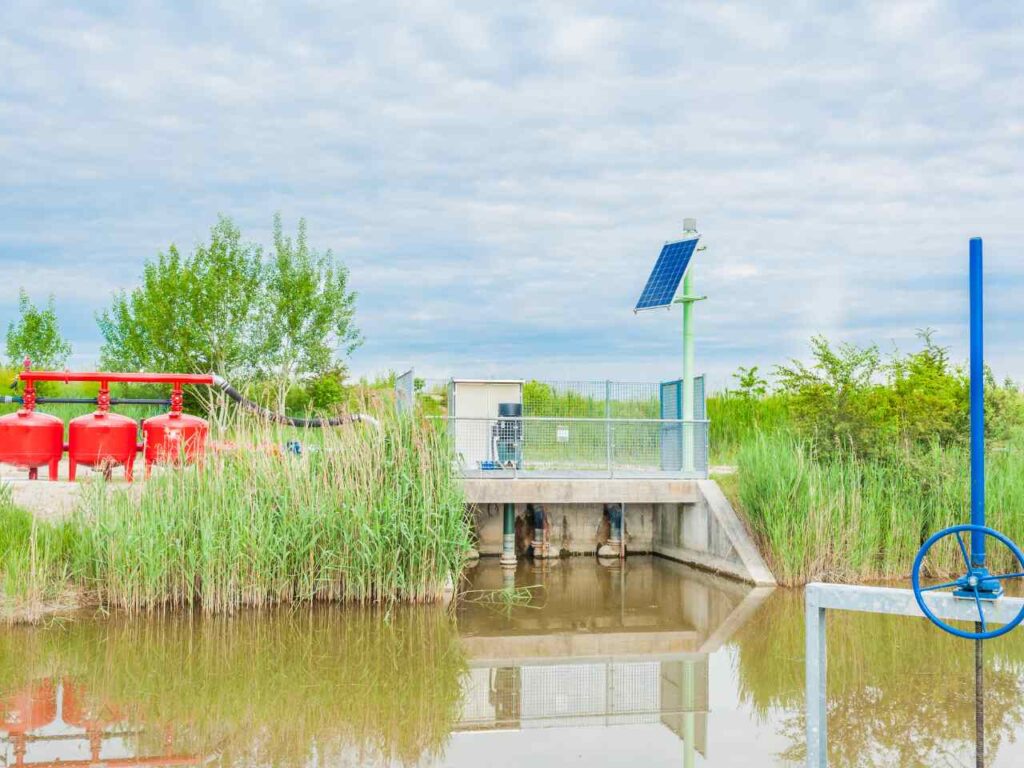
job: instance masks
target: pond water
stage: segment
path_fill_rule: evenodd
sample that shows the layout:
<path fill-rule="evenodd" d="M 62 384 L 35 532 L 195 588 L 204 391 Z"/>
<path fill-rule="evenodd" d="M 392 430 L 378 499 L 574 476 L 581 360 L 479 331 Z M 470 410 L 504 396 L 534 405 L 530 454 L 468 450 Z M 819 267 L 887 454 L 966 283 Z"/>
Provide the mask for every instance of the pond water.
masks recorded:
<path fill-rule="evenodd" d="M 521 563 L 512 583 L 495 561 L 485 560 L 468 574 L 465 597 L 454 610 L 407 607 L 386 612 L 329 608 L 245 612 L 233 617 L 159 616 L 141 619 L 89 615 L 34 628 L 0 629 L 0 766 L 152 765 L 413 765 L 498 766 L 502 765 L 785 766 L 804 764 L 803 609 L 800 591 L 755 589 L 656 558 L 634 557 L 608 567 L 586 557 L 539 565 Z M 829 734 L 832 766 L 974 766 L 975 721 L 973 644 L 944 635 L 921 619 L 832 613 L 829 628 Z M 987 766 L 1024 766 L 1024 745 L 1015 741 L 1024 723 L 1024 630 L 985 645 Z"/>

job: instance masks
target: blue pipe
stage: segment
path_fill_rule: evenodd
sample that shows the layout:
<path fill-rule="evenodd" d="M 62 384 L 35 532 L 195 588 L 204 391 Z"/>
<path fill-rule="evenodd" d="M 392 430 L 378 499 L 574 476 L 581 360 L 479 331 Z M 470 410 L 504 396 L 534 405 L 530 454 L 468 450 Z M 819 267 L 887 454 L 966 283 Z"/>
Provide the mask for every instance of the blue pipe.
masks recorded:
<path fill-rule="evenodd" d="M 970 243 L 970 434 L 971 448 L 971 524 L 985 526 L 985 477 L 984 388 L 983 299 L 983 246 L 981 238 L 971 238 Z M 971 535 L 971 560 L 973 566 L 982 567 L 985 562 L 985 535 Z"/>

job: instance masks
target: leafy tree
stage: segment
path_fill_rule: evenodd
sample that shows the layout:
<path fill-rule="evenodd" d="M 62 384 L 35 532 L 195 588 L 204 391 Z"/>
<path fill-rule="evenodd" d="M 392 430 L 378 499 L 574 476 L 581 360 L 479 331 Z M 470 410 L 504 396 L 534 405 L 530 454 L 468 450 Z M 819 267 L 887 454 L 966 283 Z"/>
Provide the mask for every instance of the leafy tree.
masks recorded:
<path fill-rule="evenodd" d="M 811 339 L 813 364 L 809 366 L 795 360 L 788 366 L 777 366 L 776 371 L 782 391 L 789 397 L 790 410 L 798 430 L 810 439 L 820 453 L 851 451 L 863 455 L 876 453 L 879 446 L 887 443 L 885 433 L 894 425 L 888 414 L 888 397 L 876 379 L 883 371 L 880 352 L 875 344 L 864 348 L 844 343 L 833 348 L 825 337 L 817 336 Z"/>
<path fill-rule="evenodd" d="M 61 334 L 55 308 L 54 297 L 50 296 L 45 308 L 39 309 L 31 301 L 26 291 L 22 288 L 19 293 L 18 319 L 9 323 L 6 335 L 6 354 L 11 368 L 20 368 L 25 357 L 31 358 L 34 368 L 59 370 L 65 368 L 71 353 L 71 345 Z"/>
<path fill-rule="evenodd" d="M 348 288 L 348 270 L 344 265 L 336 262 L 330 250 L 319 252 L 309 247 L 305 220 L 300 218 L 296 239 L 284 235 L 280 214 L 274 218 L 274 253 L 264 269 L 267 333 L 260 361 L 266 375 L 278 383 L 281 403 L 292 384 L 301 378 L 311 377 L 326 382 L 325 376 L 335 365 L 335 352 L 339 350 L 348 356 L 360 344 L 360 335 L 354 324 L 355 293 Z M 328 391 L 319 387 L 320 398 Z"/>
<path fill-rule="evenodd" d="M 932 329 L 924 329 L 917 334 L 925 346 L 919 351 L 903 356 L 895 353 L 888 367 L 892 416 L 904 447 L 935 441 L 945 444 L 961 441 L 966 437 L 969 427 L 969 380 L 962 369 L 956 368 L 951 364 L 948 349 L 934 343 Z"/>
<path fill-rule="evenodd" d="M 191 256 L 183 256 L 175 245 L 144 266 L 142 285 L 130 291 L 116 294 L 111 307 L 96 318 L 105 341 L 101 349 L 101 364 L 106 369 L 195 372 L 213 372 L 227 377 L 248 376 L 264 341 L 263 318 L 260 305 L 262 260 L 259 248 L 242 241 L 239 229 L 228 219 L 222 217 L 211 230 L 209 243 L 199 244 Z"/>
<path fill-rule="evenodd" d="M 965 369 L 952 363 L 947 349 L 936 344 L 931 329 L 918 332 L 923 347 L 911 353 L 894 352 L 888 361 L 884 361 L 875 345 L 863 348 L 848 344 L 833 346 L 821 336 L 811 339 L 813 362 L 810 366 L 797 361 L 777 368 L 781 390 L 798 433 L 809 439 L 819 454 L 849 451 L 863 458 L 885 458 L 898 449 L 904 454 L 917 449 L 966 443 L 969 434 L 970 418 L 969 401 L 970 381 Z M 998 386 L 990 370 L 985 371 L 987 438 L 1007 439 L 1024 426 L 1024 402 L 1012 381 Z"/>
<path fill-rule="evenodd" d="M 211 230 L 208 242 L 197 245 L 191 255 L 183 255 L 174 245 L 144 266 L 142 285 L 130 291 L 116 294 L 111 307 L 96 317 L 104 340 L 100 360 L 106 369 L 199 372 L 214 372 L 236 382 L 244 380 L 260 383 L 255 391 L 274 394 L 281 407 L 295 403 L 323 409 L 340 401 L 344 368 L 337 356 L 350 354 L 361 339 L 354 323 L 355 293 L 348 288 L 348 271 L 330 252 L 309 248 L 305 221 L 300 221 L 296 239 L 285 236 L 279 215 L 274 220 L 274 250 L 267 258 L 259 246 L 243 241 L 240 229 L 229 219 L 222 216 Z"/>
<path fill-rule="evenodd" d="M 753 366 L 748 368 L 740 366 L 737 371 L 732 375 L 737 381 L 737 392 L 740 396 L 751 399 L 759 399 L 764 397 L 767 393 L 768 382 L 759 375 L 759 366 Z"/>

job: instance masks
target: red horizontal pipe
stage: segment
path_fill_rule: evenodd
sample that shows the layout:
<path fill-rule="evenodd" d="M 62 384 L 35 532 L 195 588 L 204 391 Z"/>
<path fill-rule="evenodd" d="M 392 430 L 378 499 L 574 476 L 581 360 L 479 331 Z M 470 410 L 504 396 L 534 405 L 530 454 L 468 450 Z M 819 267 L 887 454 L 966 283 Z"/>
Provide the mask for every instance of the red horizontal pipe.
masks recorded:
<path fill-rule="evenodd" d="M 31 370 L 20 372 L 19 377 L 22 381 L 91 382 L 118 382 L 139 383 L 172 384 L 176 383 L 213 386 L 215 377 L 211 374 L 151 373 L 84 372 L 58 371 L 37 371 Z"/>
<path fill-rule="evenodd" d="M 107 758 L 100 761 L 100 765 L 119 768 L 129 768 L 133 766 L 186 766 L 199 765 L 201 762 L 200 758 L 192 756 L 173 756 L 143 757 Z M 18 764 L 26 767 L 39 768 L 87 768 L 98 764 L 90 760 L 58 760 L 54 762 L 23 762 Z"/>

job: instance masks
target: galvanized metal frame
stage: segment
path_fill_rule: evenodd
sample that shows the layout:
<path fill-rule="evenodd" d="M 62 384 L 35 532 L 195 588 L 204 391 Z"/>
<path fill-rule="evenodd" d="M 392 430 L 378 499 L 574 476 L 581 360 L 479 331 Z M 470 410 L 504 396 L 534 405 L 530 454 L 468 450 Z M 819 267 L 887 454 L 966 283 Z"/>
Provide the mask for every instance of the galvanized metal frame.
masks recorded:
<path fill-rule="evenodd" d="M 867 586 L 812 583 L 805 586 L 806 636 L 805 656 L 807 768 L 823 768 L 827 767 L 826 610 L 841 610 L 926 618 L 917 603 L 913 590 Z M 977 622 L 977 609 L 974 601 L 958 598 L 949 593 L 929 592 L 922 596 L 931 611 L 941 619 Z M 1001 624 L 1011 622 L 1024 608 L 1024 599 L 1004 597 L 986 604 L 986 619 Z"/>
<path fill-rule="evenodd" d="M 395 387 L 396 405 L 398 412 L 404 414 L 413 413 L 415 409 L 415 376 L 414 369 L 411 368 L 404 373 L 396 377 L 395 382 Z"/>
<path fill-rule="evenodd" d="M 535 437 L 538 433 L 532 428 L 544 425 L 551 427 L 564 426 L 574 435 L 582 428 L 596 441 L 589 444 L 595 452 L 590 458 L 581 455 L 567 457 L 555 455 L 538 463 L 533 461 L 521 465 L 479 467 L 460 454 L 460 471 L 464 477 L 481 478 L 527 477 L 532 478 L 605 478 L 662 477 L 678 479 L 705 479 L 708 474 L 707 434 L 709 427 L 708 420 L 647 419 L 531 417 L 483 418 L 442 418 L 453 438 L 469 429 L 478 436 L 469 441 L 479 448 L 479 441 L 493 434 L 496 424 L 516 422 L 521 425 L 524 453 L 534 456 L 536 451 L 555 446 L 551 441 Z M 678 437 L 692 432 L 690 442 L 703 450 L 688 467 L 681 456 L 677 457 L 680 465 L 667 469 L 661 461 L 662 456 L 646 455 L 642 449 L 658 445 L 666 430 L 679 431 Z M 640 430 L 643 445 L 617 442 L 618 435 L 624 431 L 628 435 Z M 483 448 L 471 452 L 482 456 Z M 603 446 L 600 440 L 610 440 Z"/>

